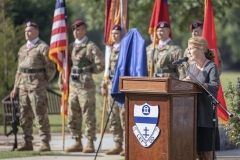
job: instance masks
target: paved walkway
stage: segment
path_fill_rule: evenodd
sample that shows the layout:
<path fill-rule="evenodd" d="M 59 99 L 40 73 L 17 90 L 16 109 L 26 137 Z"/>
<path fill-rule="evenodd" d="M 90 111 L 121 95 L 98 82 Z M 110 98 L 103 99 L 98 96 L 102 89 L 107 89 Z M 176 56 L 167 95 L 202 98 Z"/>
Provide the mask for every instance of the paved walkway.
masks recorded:
<path fill-rule="evenodd" d="M 96 153 L 92 154 L 74 153 L 65 153 L 63 150 L 63 145 L 62 134 L 60 133 L 53 133 L 52 136 L 52 140 L 50 143 L 52 151 L 62 153 L 58 155 L 39 156 L 35 157 L 18 158 L 8 159 L 4 159 L 7 160 L 44 160 L 42 159 L 51 160 L 94 160 L 96 155 Z M 96 160 L 124 160 L 124 158 L 119 155 L 115 155 L 111 156 L 109 155 L 105 155 L 104 152 L 108 149 L 114 147 L 114 143 L 112 138 L 112 134 L 106 133 L 104 136 L 101 149 L 96 158 Z M 234 149 L 235 150 L 230 150 L 218 151 L 216 152 L 218 159 L 219 160 L 240 160 L 240 150 Z M 15 138 L 11 135 L 10 137 L 3 136 L 5 135 L 0 135 L 0 151 L 10 151 L 12 148 L 13 138 Z M 74 144 L 74 140 L 71 139 L 69 133 L 65 133 L 65 144 L 64 148 L 66 148 Z M 38 151 L 39 146 L 40 147 L 41 143 L 38 135 L 34 135 L 35 140 L 33 141 L 34 145 L 34 150 Z M 93 143 L 95 144 L 95 150 L 99 146 L 100 136 L 101 135 L 97 134 L 97 141 Z M 18 139 L 19 144 L 23 143 L 23 139 L 19 134 Z M 86 138 L 83 138 L 82 141 L 84 146 L 86 146 L 87 142 Z"/>
<path fill-rule="evenodd" d="M 63 151 L 63 141 L 62 134 L 60 133 L 53 133 L 52 135 L 52 139 L 50 143 L 51 149 L 52 151 L 62 153 L 58 155 L 41 156 L 35 157 L 17 158 L 13 158 L 10 160 L 42 160 L 46 158 L 46 160 L 93 160 L 96 158 L 96 160 L 124 160 L 124 157 L 123 157 L 119 155 L 105 155 L 105 151 L 110 148 L 113 148 L 115 145 L 113 141 L 112 134 L 106 133 L 104 136 L 101 149 L 97 155 L 97 158 L 95 153 L 87 154 L 76 152 L 78 153 L 67 153 Z M 9 151 L 12 149 L 13 139 L 14 141 L 14 136 L 12 135 L 8 137 L 4 136 L 5 135 L 0 135 L 0 152 L 3 151 Z M 69 133 L 65 133 L 65 143 L 64 147 L 65 149 L 69 147 L 75 143 L 75 140 L 71 139 L 70 135 Z M 41 143 L 39 136 L 37 135 L 38 134 L 34 135 L 34 140 L 33 142 L 35 151 L 38 151 L 39 147 L 40 147 Z M 100 136 L 101 135 L 97 134 L 97 141 L 94 142 L 95 147 L 96 151 L 100 141 Z M 20 146 L 24 142 L 23 138 L 19 135 L 18 136 L 18 146 L 20 143 Z M 87 140 L 86 138 L 82 138 L 83 147 L 87 145 Z M 7 160 L 9 159 L 4 159 Z"/>

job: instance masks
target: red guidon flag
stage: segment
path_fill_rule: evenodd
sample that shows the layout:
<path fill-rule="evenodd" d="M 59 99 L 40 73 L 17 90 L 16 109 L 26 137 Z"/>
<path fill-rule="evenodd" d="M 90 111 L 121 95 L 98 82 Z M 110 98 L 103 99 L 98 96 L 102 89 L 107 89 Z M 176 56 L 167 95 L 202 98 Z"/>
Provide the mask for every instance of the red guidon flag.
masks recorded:
<path fill-rule="evenodd" d="M 111 32 L 112 28 L 116 25 L 120 25 L 122 30 L 123 36 L 127 33 L 128 22 L 128 4 L 127 0 L 106 0 L 105 7 L 105 19 L 104 38 L 104 44 L 107 45 L 112 45 Z"/>
<path fill-rule="evenodd" d="M 214 61 L 218 67 L 218 53 L 217 44 L 216 33 L 215 28 L 213 11 L 212 6 L 211 0 L 205 0 L 205 10 L 204 21 L 203 32 L 202 36 L 208 41 L 209 49 L 213 49 L 214 51 L 215 58 Z M 217 109 L 218 117 L 222 120 L 226 122 L 228 121 L 229 117 L 228 113 L 219 105 L 217 105 Z M 221 81 L 219 84 L 218 96 L 217 99 L 222 105 L 226 110 L 227 108 L 223 92 L 221 84 Z"/>
<path fill-rule="evenodd" d="M 170 22 L 169 13 L 167 0 L 155 0 L 154 7 L 153 9 L 151 18 L 148 32 L 150 35 L 154 35 L 156 31 L 157 24 L 161 21 L 165 21 L 169 23 L 170 26 Z M 170 37 L 172 37 L 171 34 L 170 32 Z"/>
<path fill-rule="evenodd" d="M 111 35 L 111 31 L 114 26 L 117 25 L 121 26 L 121 32 L 122 38 L 127 33 L 128 23 L 128 0 L 106 0 L 105 7 L 105 17 L 104 36 L 104 43 L 106 47 L 105 48 L 105 67 L 104 78 L 107 79 L 109 75 L 109 60 L 111 52 L 111 47 L 109 47 L 113 44 Z"/>
<path fill-rule="evenodd" d="M 68 33 L 68 27 L 66 9 L 66 5 L 65 0 L 56 0 L 56 2 L 53 20 L 52 30 L 51 37 L 49 54 L 49 58 L 54 61 L 57 65 L 57 69 L 62 73 L 63 85 L 64 90 L 63 91 L 62 95 L 61 108 L 61 114 L 65 116 L 67 116 L 68 110 L 67 112 L 68 104 L 68 84 L 70 65 L 68 55 L 68 36 L 67 31 Z"/>

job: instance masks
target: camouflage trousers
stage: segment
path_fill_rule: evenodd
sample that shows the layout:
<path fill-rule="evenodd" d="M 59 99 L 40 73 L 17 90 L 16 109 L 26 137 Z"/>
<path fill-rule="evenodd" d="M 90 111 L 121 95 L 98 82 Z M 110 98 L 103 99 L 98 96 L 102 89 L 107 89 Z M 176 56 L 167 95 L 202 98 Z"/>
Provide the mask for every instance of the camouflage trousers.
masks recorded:
<path fill-rule="evenodd" d="M 124 138 L 123 139 L 125 128 L 125 115 L 124 117 L 125 112 L 124 105 L 120 107 L 116 101 L 113 104 L 114 99 L 112 98 L 110 93 L 111 93 L 112 84 L 110 83 L 108 86 L 108 100 L 107 104 L 108 108 L 108 112 L 110 112 L 112 106 L 112 111 L 110 117 L 110 130 L 113 134 L 113 136 L 114 142 L 118 142 L 122 143 Z"/>
<path fill-rule="evenodd" d="M 78 138 L 82 138 L 82 123 L 83 119 L 85 124 L 86 125 L 85 130 L 85 136 L 87 139 L 95 141 L 96 139 L 96 117 L 95 112 L 96 108 L 95 99 L 95 85 L 94 85 L 90 88 L 91 87 L 85 88 L 79 88 L 76 86 L 72 86 L 70 85 L 69 99 L 68 118 L 68 127 L 71 133 L 72 138 L 74 139 Z"/>
<path fill-rule="evenodd" d="M 33 135 L 32 137 L 33 129 L 33 120 L 35 116 L 35 119 L 36 125 L 39 130 L 39 134 L 42 140 L 43 141 L 47 142 L 51 140 L 49 120 L 47 110 L 48 106 L 47 99 L 47 92 L 45 89 L 30 91 L 25 91 L 20 89 L 19 94 L 19 100 L 20 116 L 19 121 L 23 131 L 23 137 L 26 142 L 29 142 L 33 140 Z"/>

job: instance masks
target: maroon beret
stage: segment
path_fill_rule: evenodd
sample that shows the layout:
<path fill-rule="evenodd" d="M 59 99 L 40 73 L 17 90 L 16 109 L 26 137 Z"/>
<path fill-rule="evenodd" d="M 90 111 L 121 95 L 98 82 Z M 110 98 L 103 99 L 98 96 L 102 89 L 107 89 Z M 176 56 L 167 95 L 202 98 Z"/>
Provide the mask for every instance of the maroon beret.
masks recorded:
<path fill-rule="evenodd" d="M 84 24 L 85 25 L 86 25 L 84 21 L 80 20 L 78 20 L 74 22 L 71 26 L 72 30 L 73 30 L 80 26 Z"/>
<path fill-rule="evenodd" d="M 117 30 L 121 31 L 121 26 L 120 25 L 116 25 L 111 29 L 113 30 Z"/>
<path fill-rule="evenodd" d="M 39 28 L 38 24 L 37 24 L 33 22 L 30 22 L 30 21 L 26 23 L 25 28 L 28 27 L 32 26 L 33 27 L 34 27 L 38 29 Z"/>
<path fill-rule="evenodd" d="M 169 23 L 165 21 L 160 21 L 162 22 L 159 22 L 156 28 L 156 29 L 161 28 L 170 28 L 170 27 Z"/>
<path fill-rule="evenodd" d="M 192 30 L 196 28 L 204 26 L 203 25 L 203 23 L 198 21 L 197 22 L 193 22 L 190 26 L 190 30 L 192 33 Z"/>

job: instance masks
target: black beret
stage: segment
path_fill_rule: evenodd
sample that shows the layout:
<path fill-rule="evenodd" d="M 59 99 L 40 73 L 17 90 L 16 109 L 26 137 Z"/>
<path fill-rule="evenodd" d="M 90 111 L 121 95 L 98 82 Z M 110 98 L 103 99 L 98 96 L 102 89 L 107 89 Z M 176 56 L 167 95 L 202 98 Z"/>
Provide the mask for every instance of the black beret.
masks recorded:
<path fill-rule="evenodd" d="M 203 25 L 203 23 L 198 21 L 197 22 L 193 22 L 190 26 L 190 30 L 192 33 L 192 30 L 196 28 L 204 26 Z"/>
<path fill-rule="evenodd" d="M 156 28 L 156 29 L 161 28 L 170 28 L 170 27 L 169 23 L 165 21 L 160 21 L 162 22 L 159 22 Z"/>

